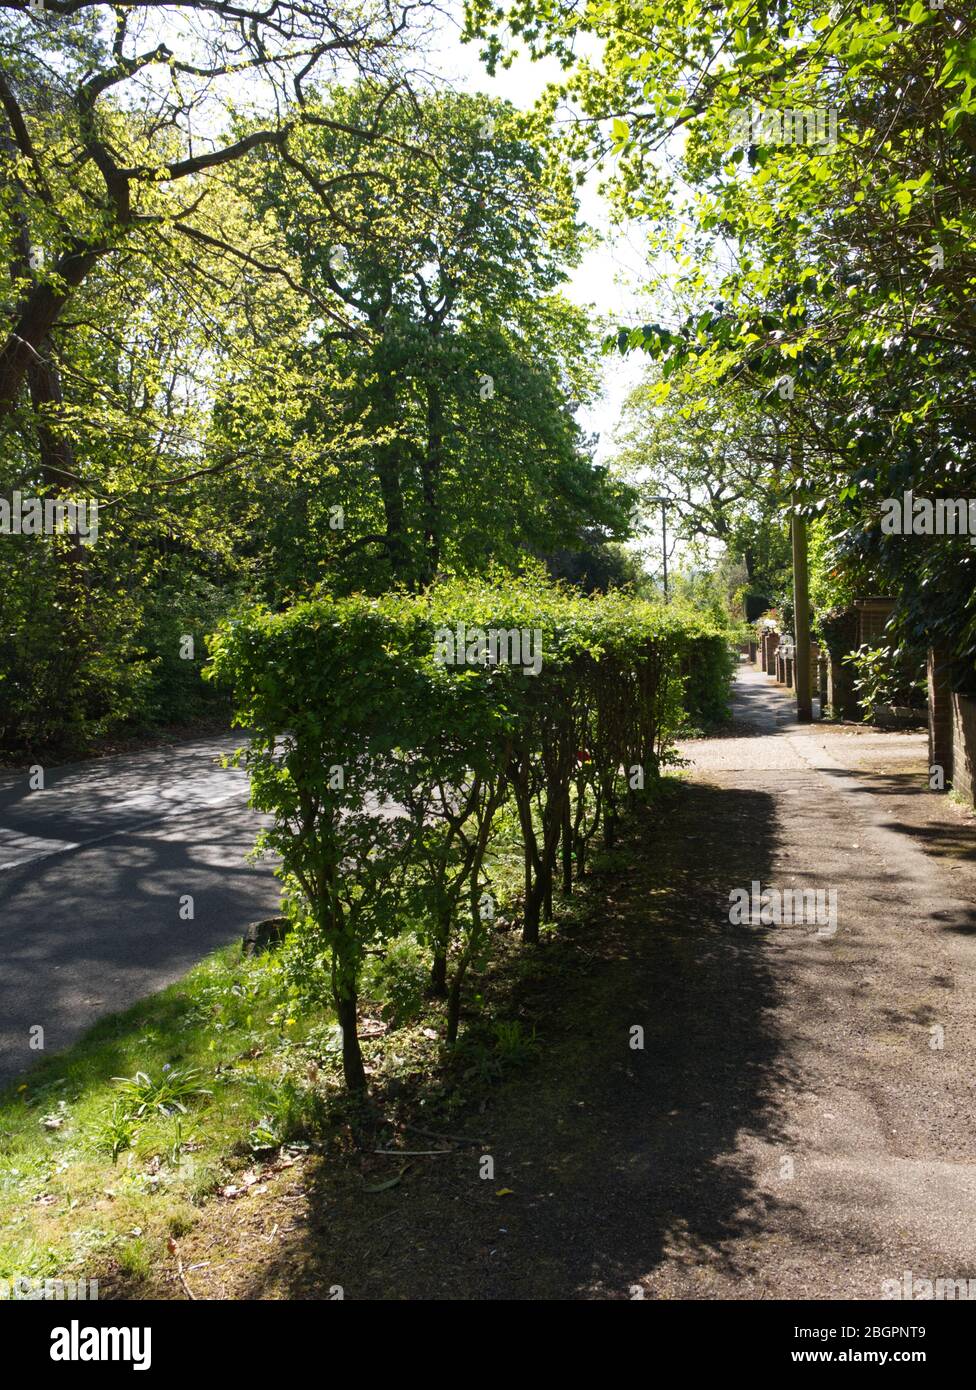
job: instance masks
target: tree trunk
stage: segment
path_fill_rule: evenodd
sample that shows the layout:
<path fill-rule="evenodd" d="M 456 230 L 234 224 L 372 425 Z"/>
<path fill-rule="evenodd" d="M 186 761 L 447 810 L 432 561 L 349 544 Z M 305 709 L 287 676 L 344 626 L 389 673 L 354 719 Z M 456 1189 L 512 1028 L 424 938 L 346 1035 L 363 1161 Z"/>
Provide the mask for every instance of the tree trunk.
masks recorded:
<path fill-rule="evenodd" d="M 52 428 L 51 417 L 62 404 L 60 377 L 53 356 L 53 348 L 50 340 L 44 340 L 39 356 L 31 362 L 27 372 L 30 396 L 35 418 L 41 465 L 45 485 L 53 497 L 67 495 L 79 497 L 75 457 L 72 443 L 69 439 L 59 435 L 56 428 Z M 85 561 L 85 550 L 77 534 L 68 535 L 70 562 L 74 565 L 83 565 Z"/>
<path fill-rule="evenodd" d="M 98 261 L 102 252 L 79 249 L 63 256 L 54 267 L 66 286 L 64 292 L 56 291 L 47 283 L 37 285 L 30 291 L 14 329 L 0 348 L 0 419 L 13 410 L 32 363 L 36 361 L 50 332 L 71 297 L 71 292 L 80 285 Z"/>
<path fill-rule="evenodd" d="M 440 530 L 439 483 L 443 460 L 443 440 L 444 430 L 443 407 L 439 385 L 431 379 L 427 381 L 427 441 L 422 463 L 422 480 L 424 507 L 424 543 L 425 553 L 423 581 L 430 584 L 436 575 L 440 561 Z"/>
<path fill-rule="evenodd" d="M 334 993 L 334 1001 L 338 1020 L 342 1033 L 342 1054 L 344 1078 L 347 1088 L 354 1093 L 366 1090 L 367 1082 L 357 1030 L 357 997 L 354 991 L 341 996 L 337 989 Z"/>
<path fill-rule="evenodd" d="M 447 994 L 447 951 L 444 945 L 435 943 L 430 975 L 430 992 L 433 997 L 444 998 Z"/>
<path fill-rule="evenodd" d="M 585 862 L 586 842 L 581 835 L 576 837 L 575 842 L 576 870 L 577 881 L 582 880 L 585 876 L 586 871 L 585 866 Z"/>
<path fill-rule="evenodd" d="M 523 940 L 525 944 L 535 945 L 539 943 L 539 934 L 540 918 L 544 894 L 544 882 L 540 875 L 526 892 L 524 909 Z"/>
<path fill-rule="evenodd" d="M 394 441 L 377 445 L 376 470 L 384 512 L 386 549 L 394 580 L 410 581 L 416 577 L 408 573 L 408 550 L 406 542 L 405 515 L 398 444 Z M 396 394 L 392 379 L 381 355 L 376 365 L 381 376 L 380 403 L 373 413 L 374 420 L 381 430 L 392 430 L 396 423 Z"/>
<path fill-rule="evenodd" d="M 450 1044 L 456 1043 L 458 1037 L 460 1012 L 461 992 L 464 975 L 464 967 L 460 963 L 452 981 L 448 999 L 446 1027 L 446 1041 Z"/>
<path fill-rule="evenodd" d="M 606 850 L 610 850 L 614 847 L 616 836 L 617 808 L 615 795 L 611 790 L 607 789 L 604 795 L 604 846 Z"/>

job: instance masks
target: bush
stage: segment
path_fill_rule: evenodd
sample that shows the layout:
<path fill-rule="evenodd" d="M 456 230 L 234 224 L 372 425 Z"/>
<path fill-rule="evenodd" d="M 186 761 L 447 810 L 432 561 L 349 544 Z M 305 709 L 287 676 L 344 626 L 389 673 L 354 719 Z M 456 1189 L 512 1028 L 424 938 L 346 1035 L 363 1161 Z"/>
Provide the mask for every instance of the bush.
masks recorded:
<path fill-rule="evenodd" d="M 363 971 L 362 990 L 365 995 L 381 998 L 386 1002 L 386 1013 L 391 1027 L 399 1027 L 414 1020 L 421 1012 L 424 1005 L 430 971 L 426 954 L 416 934 L 405 934 L 390 942 L 383 953 L 369 957 Z"/>
<path fill-rule="evenodd" d="M 855 669 L 854 690 L 865 721 L 873 720 L 880 708 L 891 706 L 905 707 L 921 712 L 926 708 L 926 686 L 924 657 L 921 652 L 885 644 L 873 646 L 863 643 L 857 650 L 847 654 L 842 660 Z"/>
<path fill-rule="evenodd" d="M 278 614 L 257 609 L 222 627 L 212 642 L 212 675 L 233 687 L 237 722 L 253 732 L 239 759 L 252 775 L 252 804 L 273 818 L 261 842 L 280 857 L 286 911 L 296 927 L 293 957 L 331 993 L 342 1033 L 343 1065 L 348 1086 L 361 1090 L 366 1079 L 356 1032 L 357 1001 L 366 951 L 389 949 L 410 922 L 431 958 L 431 986 L 447 997 L 447 1041 L 456 1040 L 464 974 L 483 949 L 494 912 L 485 864 L 497 817 L 506 804 L 514 805 L 521 834 L 525 873 L 523 938 L 537 943 L 540 921 L 551 919 L 554 877 L 561 850 L 564 889 L 583 868 L 587 844 L 601 827 L 610 846 L 622 801 L 648 792 L 682 718 L 681 697 L 697 717 L 715 720 L 726 707 L 730 666 L 725 638 L 621 592 L 585 599 L 535 573 L 517 578 L 442 583 L 423 595 L 320 597 Z"/>
<path fill-rule="evenodd" d="M 731 687 L 737 664 L 737 659 L 727 634 L 716 632 L 704 632 L 687 636 L 685 640 L 682 667 L 684 678 L 683 707 L 689 723 L 695 727 L 709 729 L 727 723 L 731 716 Z"/>

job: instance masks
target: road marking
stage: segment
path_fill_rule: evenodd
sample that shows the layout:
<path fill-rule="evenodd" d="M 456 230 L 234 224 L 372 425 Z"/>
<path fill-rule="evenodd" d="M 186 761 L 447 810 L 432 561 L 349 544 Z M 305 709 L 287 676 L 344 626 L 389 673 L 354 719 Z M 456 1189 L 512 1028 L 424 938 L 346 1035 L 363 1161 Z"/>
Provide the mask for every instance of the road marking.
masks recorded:
<path fill-rule="evenodd" d="M 41 836 L 20 834 L 16 832 L 6 832 L 0 828 L 0 853 L 8 855 L 12 853 L 19 856 L 0 864 L 0 868 L 14 867 L 20 864 L 48 854 L 52 854 L 76 847 L 75 843 Z"/>
<path fill-rule="evenodd" d="M 236 792 L 212 801 L 189 807 L 184 806 L 143 820 L 134 824 L 116 829 L 80 842 L 59 842 L 56 848 L 48 850 L 20 859 L 0 864 L 0 872 L 17 869 L 51 858 L 99 844 L 117 836 L 133 833 L 148 826 L 177 817 L 181 813 L 191 814 L 216 808 L 228 802 L 240 799 L 240 793 Z"/>

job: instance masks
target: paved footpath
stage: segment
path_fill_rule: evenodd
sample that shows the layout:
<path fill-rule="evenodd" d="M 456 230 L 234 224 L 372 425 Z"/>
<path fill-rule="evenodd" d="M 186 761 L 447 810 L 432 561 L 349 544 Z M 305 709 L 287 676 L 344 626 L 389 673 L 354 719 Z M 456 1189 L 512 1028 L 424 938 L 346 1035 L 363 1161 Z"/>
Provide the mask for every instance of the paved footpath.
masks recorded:
<path fill-rule="evenodd" d="M 976 833 L 944 799 L 924 791 L 925 737 L 796 724 L 789 697 L 765 674 L 743 667 L 737 684 L 736 717 L 744 736 L 690 743 L 684 749 L 693 781 L 720 789 L 733 816 L 738 794 L 766 798 L 770 834 L 761 881 L 765 887 L 837 890 L 837 934 L 786 926 L 762 927 L 772 985 L 770 1027 L 779 1038 L 784 1074 L 776 1136 L 740 1130 L 734 1158 L 751 1168 L 763 1232 L 751 1261 L 735 1260 L 731 1278 L 718 1278 L 712 1296 L 880 1298 L 886 1279 L 976 1278 L 976 928 L 970 872 Z M 901 814 L 910 795 L 927 804 L 912 824 Z M 676 1293 L 673 1267 L 649 1278 Z"/>

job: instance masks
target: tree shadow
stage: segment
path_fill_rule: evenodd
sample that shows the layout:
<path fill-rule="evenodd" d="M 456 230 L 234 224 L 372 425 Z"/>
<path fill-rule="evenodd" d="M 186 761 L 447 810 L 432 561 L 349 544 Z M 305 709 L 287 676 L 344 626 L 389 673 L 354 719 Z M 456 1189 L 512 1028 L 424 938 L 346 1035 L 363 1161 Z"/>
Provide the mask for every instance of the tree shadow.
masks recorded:
<path fill-rule="evenodd" d="M 375 1192 L 377 1171 L 394 1179 L 401 1166 L 389 1158 L 364 1159 L 361 1172 L 325 1161 L 309 1166 L 305 1191 L 307 1218 L 250 1272 L 241 1297 L 327 1298 L 338 1283 L 352 1299 L 574 1299 L 655 1296 L 655 1271 L 674 1257 L 733 1279 L 749 1274 L 746 1236 L 759 1235 L 788 1201 L 772 1195 L 778 1174 L 758 1171 L 756 1152 L 788 1156 L 778 1094 L 796 1083 L 776 1020 L 778 997 L 763 929 L 729 925 L 729 890 L 768 879 L 777 837 L 774 800 L 766 793 L 689 784 L 657 811 L 634 819 L 618 858 L 627 867 L 590 880 L 583 899 L 587 912 L 545 946 L 512 991 L 506 1006 L 537 1036 L 533 1062 L 494 1090 L 482 1112 L 477 1103 L 452 1119 L 449 1129 L 476 1137 L 477 1146 L 410 1162 L 397 1183 Z M 451 1146 L 434 1140 L 420 1144 L 400 1141 L 403 1148 Z M 484 1158 L 492 1159 L 492 1177 L 483 1178 Z"/>
<path fill-rule="evenodd" d="M 948 822 L 940 818 L 930 821 L 910 822 L 892 817 L 881 821 L 882 828 L 904 836 L 931 858 L 968 863 L 976 862 L 976 836 L 971 822 Z M 880 797 L 923 798 L 922 807 L 930 807 L 938 816 L 943 804 L 938 794 L 929 789 L 926 781 L 916 773 L 879 774 L 868 771 L 823 769 L 826 775 L 858 781 L 857 791 Z M 976 935 L 976 906 L 961 901 L 951 907 L 934 909 L 927 915 L 944 931 L 965 936 Z"/>
<path fill-rule="evenodd" d="M 70 1045 L 98 1020 L 177 980 L 211 951 L 242 935 L 248 923 L 277 910 L 281 891 L 269 860 L 252 865 L 244 861 L 262 821 L 256 813 L 236 807 L 187 814 L 169 827 L 119 834 L 106 844 L 10 870 L 0 875 L 4 967 L 0 981 L 0 1085 L 22 1074 L 45 1057 Z M 45 1053 L 30 1050 L 29 1029 L 38 1024 L 45 1029 Z M 128 1014 L 106 1020 L 106 1027 L 128 1028 Z M 181 902 L 192 896 L 192 919 L 181 916 Z"/>

